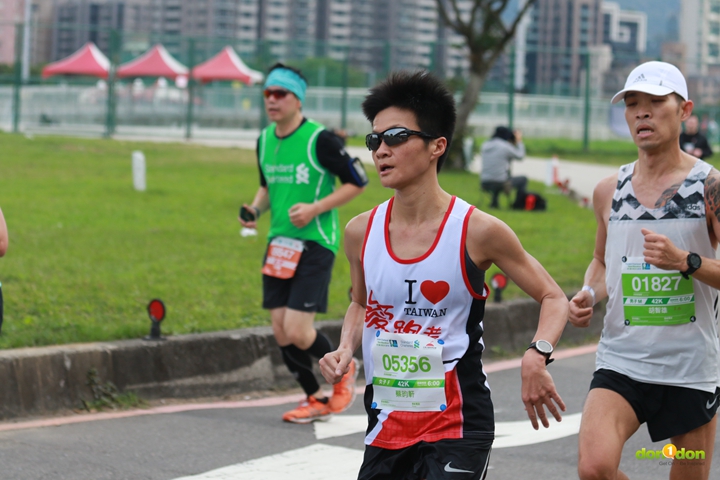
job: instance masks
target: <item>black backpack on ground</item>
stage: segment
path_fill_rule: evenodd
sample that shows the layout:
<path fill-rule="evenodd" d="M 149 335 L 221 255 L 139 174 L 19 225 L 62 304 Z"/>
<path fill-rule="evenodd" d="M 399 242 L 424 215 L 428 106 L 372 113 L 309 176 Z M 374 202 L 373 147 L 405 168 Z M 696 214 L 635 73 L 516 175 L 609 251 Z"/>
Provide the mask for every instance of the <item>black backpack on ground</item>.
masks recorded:
<path fill-rule="evenodd" d="M 527 191 L 522 192 L 518 191 L 514 202 L 511 207 L 516 210 L 539 211 L 544 211 L 547 207 L 547 203 L 545 198 L 537 192 Z"/>

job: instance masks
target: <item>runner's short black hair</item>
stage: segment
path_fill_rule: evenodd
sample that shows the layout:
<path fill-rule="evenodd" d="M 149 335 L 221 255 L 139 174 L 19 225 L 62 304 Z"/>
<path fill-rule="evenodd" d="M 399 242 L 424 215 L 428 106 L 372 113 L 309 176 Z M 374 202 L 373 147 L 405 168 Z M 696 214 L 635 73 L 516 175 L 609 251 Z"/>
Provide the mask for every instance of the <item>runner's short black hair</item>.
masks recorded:
<path fill-rule="evenodd" d="M 437 170 L 439 172 L 449 152 L 456 120 L 456 112 L 454 98 L 445 85 L 433 75 L 425 71 L 410 72 L 406 71 L 399 71 L 392 74 L 384 81 L 372 88 L 362 104 L 363 113 L 372 124 L 377 114 L 386 109 L 392 107 L 411 111 L 415 116 L 420 130 L 434 136 L 447 138 L 447 147 L 442 156 L 438 159 Z"/>

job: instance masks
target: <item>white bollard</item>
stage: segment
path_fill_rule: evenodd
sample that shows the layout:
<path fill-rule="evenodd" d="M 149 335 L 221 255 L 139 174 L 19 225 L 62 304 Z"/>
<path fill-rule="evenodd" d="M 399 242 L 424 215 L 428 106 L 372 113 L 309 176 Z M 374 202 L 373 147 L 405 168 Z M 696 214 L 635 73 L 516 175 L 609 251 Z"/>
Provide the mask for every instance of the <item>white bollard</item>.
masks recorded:
<path fill-rule="evenodd" d="M 553 163 L 554 161 L 550 159 L 548 159 L 546 163 L 546 165 L 545 186 L 549 187 L 553 185 L 554 183 L 554 167 Z"/>
<path fill-rule="evenodd" d="M 553 155 L 551 159 L 547 161 L 546 166 L 545 186 L 557 185 L 560 183 L 559 176 L 559 160 L 557 156 Z"/>
<path fill-rule="evenodd" d="M 132 151 L 132 163 L 133 183 L 135 190 L 140 191 L 146 191 L 146 166 L 145 157 L 142 151 Z"/>

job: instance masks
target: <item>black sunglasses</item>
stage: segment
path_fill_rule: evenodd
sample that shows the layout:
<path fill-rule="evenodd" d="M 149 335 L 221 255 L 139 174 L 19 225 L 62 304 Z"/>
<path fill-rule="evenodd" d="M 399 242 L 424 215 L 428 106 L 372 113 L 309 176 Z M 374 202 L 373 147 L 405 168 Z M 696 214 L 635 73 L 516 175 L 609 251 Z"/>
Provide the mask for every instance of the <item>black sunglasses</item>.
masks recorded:
<path fill-rule="evenodd" d="M 416 135 L 422 138 L 431 139 L 439 138 L 440 137 L 423 132 L 411 130 L 401 127 L 393 127 L 381 133 L 371 133 L 366 136 L 366 145 L 370 151 L 377 151 L 383 141 L 389 146 L 391 147 L 407 141 L 411 135 Z"/>
<path fill-rule="evenodd" d="M 290 92 L 286 90 L 276 90 L 266 89 L 263 93 L 265 98 L 268 98 L 273 97 L 277 100 L 279 100 L 285 98 Z"/>

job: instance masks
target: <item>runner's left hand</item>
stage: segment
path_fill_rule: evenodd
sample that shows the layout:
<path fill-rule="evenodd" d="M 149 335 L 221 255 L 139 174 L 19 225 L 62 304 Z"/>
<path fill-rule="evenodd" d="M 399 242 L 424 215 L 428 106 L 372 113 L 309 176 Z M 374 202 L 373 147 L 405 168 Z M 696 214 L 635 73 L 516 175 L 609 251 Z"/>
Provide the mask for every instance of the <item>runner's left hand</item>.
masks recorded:
<path fill-rule="evenodd" d="M 521 370 L 522 384 L 522 398 L 526 411 L 534 429 L 539 430 L 538 418 L 545 428 L 550 427 L 545 407 L 559 423 L 562 419 L 560 411 L 566 411 L 566 406 L 556 390 L 551 376 L 545 367 L 545 357 L 534 350 L 530 348 L 523 357 Z"/>
<path fill-rule="evenodd" d="M 317 215 L 316 210 L 316 204 L 301 203 L 297 203 L 290 208 L 289 215 L 290 220 L 293 225 L 298 228 L 303 228 Z"/>

